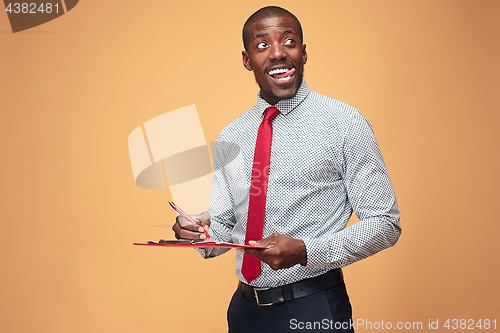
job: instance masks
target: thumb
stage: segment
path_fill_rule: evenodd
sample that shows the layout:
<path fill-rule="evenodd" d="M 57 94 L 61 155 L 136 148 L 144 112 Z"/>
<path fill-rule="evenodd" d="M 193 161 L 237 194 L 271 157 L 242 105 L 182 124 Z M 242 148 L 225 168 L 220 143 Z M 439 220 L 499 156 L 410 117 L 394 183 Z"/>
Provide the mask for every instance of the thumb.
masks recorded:
<path fill-rule="evenodd" d="M 242 248 L 238 248 L 238 251 L 247 254 L 254 255 L 259 252 L 263 250 L 262 249 L 258 249 Z M 255 241 L 250 241 L 248 242 L 250 246 L 260 246 L 265 247 L 269 244 L 267 244 L 267 239 L 261 239 L 263 240 Z"/>
<path fill-rule="evenodd" d="M 249 245 L 254 246 L 259 246 L 266 247 L 271 245 L 274 244 L 274 239 L 271 237 L 267 237 L 267 238 L 257 241 L 249 241 Z"/>
<path fill-rule="evenodd" d="M 202 212 L 201 214 L 197 215 L 191 215 L 192 218 L 200 225 L 205 229 L 207 229 L 207 226 L 210 226 L 211 221 L 210 220 L 210 214 L 207 212 Z"/>
<path fill-rule="evenodd" d="M 208 226 L 210 226 L 211 222 L 210 219 L 210 215 L 209 213 L 205 211 L 200 214 L 199 217 L 200 222 L 203 227 Z"/>

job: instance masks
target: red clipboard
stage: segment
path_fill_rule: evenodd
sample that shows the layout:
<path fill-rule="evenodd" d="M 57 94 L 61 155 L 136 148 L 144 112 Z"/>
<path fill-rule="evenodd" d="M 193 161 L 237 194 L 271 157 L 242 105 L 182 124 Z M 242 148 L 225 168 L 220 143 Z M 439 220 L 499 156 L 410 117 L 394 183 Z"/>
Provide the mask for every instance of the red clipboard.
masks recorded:
<path fill-rule="evenodd" d="M 170 243 L 161 243 L 152 241 L 148 241 L 145 243 L 133 243 L 133 245 L 152 246 L 175 247 L 201 248 L 239 248 L 262 249 L 267 249 L 271 246 L 254 246 L 241 244 L 241 245 L 237 244 L 224 242 L 214 241 L 207 241 L 192 243 L 187 243 L 184 241 L 167 241 Z"/>

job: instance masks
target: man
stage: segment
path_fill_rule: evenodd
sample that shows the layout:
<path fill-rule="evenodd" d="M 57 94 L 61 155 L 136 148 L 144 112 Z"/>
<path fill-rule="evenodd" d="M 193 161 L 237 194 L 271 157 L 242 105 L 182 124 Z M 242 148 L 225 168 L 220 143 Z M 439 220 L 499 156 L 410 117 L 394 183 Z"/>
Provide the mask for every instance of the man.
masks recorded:
<path fill-rule="evenodd" d="M 352 332 L 351 309 L 340 268 L 394 245 L 400 236 L 399 213 L 392 185 L 370 125 L 358 110 L 346 104 L 311 91 L 303 79 L 303 68 L 307 60 L 301 25 L 295 16 L 282 8 L 272 6 L 260 9 L 247 20 L 243 29 L 243 66 L 253 73 L 260 88 L 257 105 L 248 110 L 224 129 L 219 136 L 214 158 L 215 173 L 209 210 L 195 217 L 204 228 L 192 225 L 179 215 L 173 229 L 178 239 L 204 239 L 203 228 L 215 240 L 270 247 L 265 249 L 248 249 L 236 253 L 237 275 L 240 281 L 228 310 L 229 332 L 283 332 L 300 328 L 322 330 L 326 328 L 341 332 Z M 199 249 L 205 258 L 221 254 L 228 249 Z M 353 210 L 361 220 L 345 229 Z"/>

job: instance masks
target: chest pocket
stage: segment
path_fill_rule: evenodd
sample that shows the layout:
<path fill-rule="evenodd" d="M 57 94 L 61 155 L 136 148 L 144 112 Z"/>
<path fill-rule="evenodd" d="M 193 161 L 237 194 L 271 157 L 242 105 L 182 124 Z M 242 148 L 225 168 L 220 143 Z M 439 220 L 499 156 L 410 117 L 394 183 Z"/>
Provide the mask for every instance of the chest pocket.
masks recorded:
<path fill-rule="evenodd" d="M 328 186 L 342 181 L 342 175 L 336 156 L 317 138 L 309 137 L 305 134 L 300 137 L 290 137 L 285 141 L 273 142 L 273 150 L 271 154 L 271 159 L 269 180 L 275 182 L 293 187 Z"/>

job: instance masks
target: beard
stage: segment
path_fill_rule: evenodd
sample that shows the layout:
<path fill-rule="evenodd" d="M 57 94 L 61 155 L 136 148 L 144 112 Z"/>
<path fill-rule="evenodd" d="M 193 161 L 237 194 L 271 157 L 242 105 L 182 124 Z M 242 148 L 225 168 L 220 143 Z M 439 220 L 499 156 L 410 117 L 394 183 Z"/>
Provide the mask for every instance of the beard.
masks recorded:
<path fill-rule="evenodd" d="M 265 89 L 256 81 L 256 82 L 259 86 L 261 93 L 263 93 L 273 99 L 279 101 L 293 98 L 296 94 L 298 90 L 301 85 L 303 77 L 303 69 L 301 74 L 297 73 L 293 74 L 301 77 L 300 78 L 292 83 L 294 85 L 292 91 L 288 92 L 286 91 L 274 90 L 269 86 Z"/>

